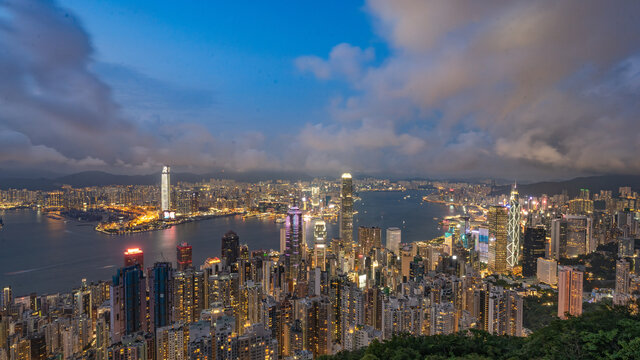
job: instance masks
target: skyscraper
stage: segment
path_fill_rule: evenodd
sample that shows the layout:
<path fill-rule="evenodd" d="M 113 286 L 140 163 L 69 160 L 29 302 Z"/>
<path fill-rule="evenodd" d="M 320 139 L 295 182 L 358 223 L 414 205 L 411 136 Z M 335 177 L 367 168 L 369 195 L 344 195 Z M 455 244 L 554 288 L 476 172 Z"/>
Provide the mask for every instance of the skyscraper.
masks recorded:
<path fill-rule="evenodd" d="M 508 217 L 507 208 L 503 206 L 490 206 L 487 218 L 489 230 L 490 244 L 490 260 L 490 267 L 494 272 L 501 273 L 505 273 L 507 269 L 507 223 Z"/>
<path fill-rule="evenodd" d="M 314 267 L 320 267 L 325 271 L 326 255 L 326 234 L 327 236 L 326 223 L 322 220 L 316 220 L 314 227 Z"/>
<path fill-rule="evenodd" d="M 171 207 L 170 190 L 171 192 L 170 185 L 170 166 L 163 166 L 162 170 L 161 181 L 161 211 L 169 211 Z"/>
<path fill-rule="evenodd" d="M 353 242 L 353 186 L 352 177 L 350 173 L 344 173 L 342 176 L 341 203 L 340 237 L 348 244 L 354 243 Z"/>
<path fill-rule="evenodd" d="M 565 219 L 561 218 L 556 218 L 551 221 L 551 240 L 549 252 L 548 257 L 558 260 L 561 258 L 567 257 L 567 223 Z"/>
<path fill-rule="evenodd" d="M 386 230 L 386 245 L 387 249 L 394 253 L 397 257 L 399 255 L 401 239 L 401 229 L 395 227 L 391 227 Z"/>
<path fill-rule="evenodd" d="M 185 242 L 183 242 L 177 246 L 177 262 L 179 271 L 183 271 L 192 266 L 192 246 Z"/>
<path fill-rule="evenodd" d="M 201 312 L 204 307 L 204 273 L 201 271 L 196 271 L 192 268 L 189 268 L 184 271 L 179 271 L 174 274 L 174 289 L 173 308 L 174 306 L 173 320 L 188 323 L 194 322 L 198 320 Z"/>
<path fill-rule="evenodd" d="M 595 250 L 595 245 L 592 241 L 592 221 L 590 217 L 586 216 L 577 216 L 569 215 L 564 218 L 567 223 L 567 257 L 575 257 L 589 253 Z"/>
<path fill-rule="evenodd" d="M 522 274 L 526 277 L 531 277 L 536 275 L 537 267 L 537 259 L 545 256 L 545 250 L 546 232 L 544 226 L 539 226 L 537 227 L 527 227 L 524 234 L 523 257 L 523 263 Z"/>
<path fill-rule="evenodd" d="M 172 324 L 173 294 L 173 270 L 170 262 L 159 262 L 154 264 L 153 268 L 149 268 L 148 284 L 149 282 L 149 290 L 151 331 L 155 331 L 156 328 L 163 327 Z"/>
<path fill-rule="evenodd" d="M 123 336 L 145 329 L 146 315 L 146 302 L 144 278 L 143 273 L 139 264 L 119 269 L 113 278 L 113 282 L 110 289 L 111 309 L 111 335 L 113 343 L 121 340 Z"/>
<path fill-rule="evenodd" d="M 583 273 L 568 266 L 558 266 L 558 317 L 562 319 L 566 319 L 566 314 L 574 316 L 580 316 L 582 312 Z"/>
<path fill-rule="evenodd" d="M 625 259 L 621 259 L 616 261 L 616 279 L 615 290 L 613 300 L 614 305 L 626 305 L 630 298 L 630 293 L 629 289 L 630 281 L 630 266 L 629 262 Z"/>
<path fill-rule="evenodd" d="M 286 236 L 285 261 L 285 269 L 287 276 L 287 280 L 292 280 L 297 279 L 302 257 L 302 242 L 303 224 L 302 213 L 296 206 L 289 208 L 285 221 Z"/>
<path fill-rule="evenodd" d="M 124 256 L 124 267 L 129 267 L 137 264 L 140 265 L 140 269 L 143 270 L 144 266 L 143 262 L 144 256 L 143 251 L 139 248 L 130 248 L 125 251 Z"/>
<path fill-rule="evenodd" d="M 239 239 L 238 235 L 234 232 L 230 230 L 222 237 L 221 245 L 222 249 L 222 260 L 225 262 L 226 266 L 230 266 L 238 260 L 239 254 Z"/>
<path fill-rule="evenodd" d="M 378 227 L 370 227 L 360 226 L 358 229 L 358 241 L 362 254 L 366 256 L 374 248 L 381 248 L 381 229 Z"/>
<path fill-rule="evenodd" d="M 520 250 L 520 241 L 521 231 L 520 227 L 521 215 L 521 207 L 519 201 L 519 196 L 516 184 L 515 183 L 512 189 L 509 203 L 508 218 L 508 224 L 507 263 L 508 267 L 511 268 L 517 266 L 519 260 Z"/>

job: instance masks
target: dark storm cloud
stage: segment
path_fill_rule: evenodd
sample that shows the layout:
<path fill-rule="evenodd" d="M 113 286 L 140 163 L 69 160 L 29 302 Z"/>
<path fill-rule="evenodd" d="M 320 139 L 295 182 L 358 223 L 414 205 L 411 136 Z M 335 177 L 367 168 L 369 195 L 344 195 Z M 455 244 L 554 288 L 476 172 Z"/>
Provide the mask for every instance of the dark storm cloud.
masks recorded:
<path fill-rule="evenodd" d="M 388 40 L 392 55 L 378 67 L 361 63 L 360 78 L 348 78 L 356 94 L 336 99 L 331 105 L 334 123 L 310 125 L 301 133 L 315 158 L 332 158 L 334 166 L 374 170 L 411 171 L 433 175 L 490 175 L 534 178 L 597 172 L 640 172 L 640 89 L 638 85 L 640 76 L 640 2 L 634 1 L 482 1 L 370 0 L 368 7 L 382 36 Z M 305 57 L 300 69 L 314 72 L 317 76 L 332 73 L 332 58 Z M 312 142 L 313 133 L 321 133 L 328 142 Z M 367 138 L 366 142 L 347 140 L 352 138 Z"/>
<path fill-rule="evenodd" d="M 44 0 L 4 0 L 0 5 L 0 166 L 52 169 L 63 171 L 99 169 L 134 172 L 156 171 L 161 163 L 201 172 L 214 167 L 230 167 L 240 169 L 280 166 L 271 156 L 254 147 L 260 144 L 259 136 L 247 134 L 243 137 L 253 142 L 240 141 L 236 147 L 232 142 L 217 140 L 205 126 L 184 119 L 212 104 L 211 94 L 203 91 L 184 89 L 155 80 L 133 70 L 114 65 L 94 63 L 91 40 L 77 17 L 52 1 Z M 118 96 L 113 95 L 110 87 L 98 74 L 106 77 L 119 88 Z"/>

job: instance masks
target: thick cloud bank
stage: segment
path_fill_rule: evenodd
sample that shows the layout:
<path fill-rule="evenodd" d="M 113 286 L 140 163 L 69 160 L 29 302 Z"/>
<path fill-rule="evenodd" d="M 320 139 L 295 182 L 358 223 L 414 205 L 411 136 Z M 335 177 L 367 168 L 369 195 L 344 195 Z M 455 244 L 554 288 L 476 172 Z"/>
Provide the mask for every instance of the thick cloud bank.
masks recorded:
<path fill-rule="evenodd" d="M 391 54 L 378 66 L 368 65 L 367 51 L 344 44 L 337 45 L 326 59 L 306 56 L 297 61 L 298 68 L 322 79 L 345 79 L 353 91 L 331 103 L 333 122 L 329 124 L 310 124 L 303 132 L 304 144 L 319 153 L 316 157 L 342 159 L 337 163 L 367 171 L 406 171 L 434 175 L 457 176 L 491 175 L 530 178 L 550 177 L 597 172 L 640 173 L 640 39 L 640 1 L 618 1 L 614 3 L 596 1 L 481 1 L 370 0 L 367 7 L 379 32 L 388 42 Z M 349 64 L 346 77 L 343 64 Z M 325 141 L 313 141 L 316 135 Z"/>

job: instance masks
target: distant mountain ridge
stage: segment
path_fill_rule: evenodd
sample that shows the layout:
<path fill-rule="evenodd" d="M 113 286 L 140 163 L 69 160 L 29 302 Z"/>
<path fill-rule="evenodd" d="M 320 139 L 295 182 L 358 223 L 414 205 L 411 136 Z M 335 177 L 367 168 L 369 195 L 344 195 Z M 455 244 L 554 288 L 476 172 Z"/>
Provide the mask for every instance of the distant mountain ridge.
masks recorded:
<path fill-rule="evenodd" d="M 528 184 L 517 184 L 520 195 L 531 195 L 538 196 L 544 194 L 550 195 L 559 194 L 566 190 L 569 196 L 573 197 L 579 194 L 580 189 L 589 189 L 591 194 L 598 193 L 602 190 L 612 190 L 614 197 L 618 192 L 619 188 L 625 186 L 629 186 L 635 191 L 640 191 L 640 175 L 603 175 L 599 176 L 579 177 L 573 179 L 562 181 L 554 181 L 540 182 Z M 493 194 L 505 194 L 510 192 L 511 185 L 495 186 Z"/>
<path fill-rule="evenodd" d="M 6 189 L 13 188 L 18 189 L 41 190 L 52 190 L 60 188 L 63 185 L 69 185 L 73 187 L 107 186 L 110 185 L 154 185 L 160 183 L 160 172 L 144 175 L 125 175 L 113 174 L 101 171 L 86 171 L 68 175 L 50 178 L 40 177 L 36 178 L 0 177 L 0 189 Z M 254 171 L 250 172 L 234 172 L 220 171 L 218 172 L 202 174 L 186 173 L 171 173 L 171 183 L 184 182 L 198 182 L 208 180 L 212 178 L 219 179 L 230 179 L 251 182 L 275 179 L 290 180 L 309 180 L 313 178 L 304 173 L 288 172 Z"/>
<path fill-rule="evenodd" d="M 53 190 L 65 185 L 76 187 L 119 185 L 154 185 L 160 183 L 160 172 L 144 175 L 125 175 L 113 174 L 101 171 L 86 171 L 68 175 L 52 177 L 0 177 L 0 189 L 6 189 L 10 188 L 36 190 Z M 519 192 L 524 195 L 558 194 L 567 189 L 569 196 L 576 196 L 581 188 L 588 188 L 593 194 L 603 190 L 611 190 L 616 194 L 619 187 L 630 186 L 636 191 L 640 191 L 640 175 L 600 175 L 602 176 L 578 177 L 573 179 L 561 181 L 550 181 L 525 184 L 518 184 Z M 307 181 L 315 178 L 305 173 L 299 172 L 260 171 L 243 172 L 218 171 L 203 174 L 185 173 L 172 173 L 171 178 L 172 183 L 183 182 L 198 182 L 213 179 L 231 179 L 239 181 L 252 182 L 277 179 L 294 181 L 299 180 Z M 494 194 L 508 194 L 512 185 L 503 185 L 494 187 Z"/>

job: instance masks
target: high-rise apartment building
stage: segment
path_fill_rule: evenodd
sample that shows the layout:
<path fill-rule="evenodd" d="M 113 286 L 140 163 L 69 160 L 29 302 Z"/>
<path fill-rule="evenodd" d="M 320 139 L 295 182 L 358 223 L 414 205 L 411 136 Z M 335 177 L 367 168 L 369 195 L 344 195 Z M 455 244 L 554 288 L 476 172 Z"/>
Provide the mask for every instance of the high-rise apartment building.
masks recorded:
<path fill-rule="evenodd" d="M 566 314 L 573 316 L 578 316 L 582 314 L 583 272 L 574 269 L 568 266 L 558 266 L 558 318 L 565 319 L 567 318 Z"/>

